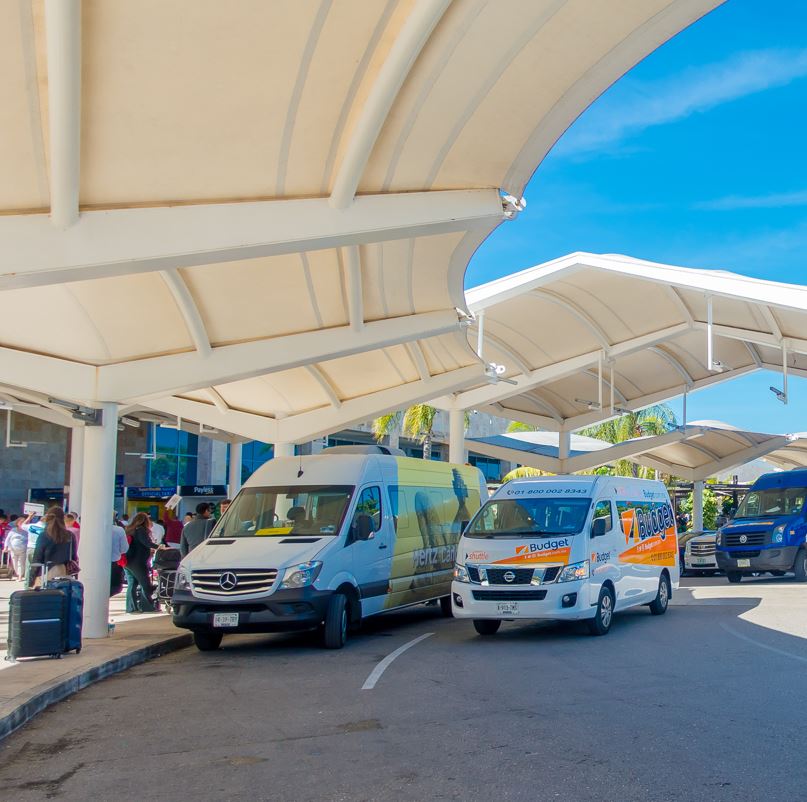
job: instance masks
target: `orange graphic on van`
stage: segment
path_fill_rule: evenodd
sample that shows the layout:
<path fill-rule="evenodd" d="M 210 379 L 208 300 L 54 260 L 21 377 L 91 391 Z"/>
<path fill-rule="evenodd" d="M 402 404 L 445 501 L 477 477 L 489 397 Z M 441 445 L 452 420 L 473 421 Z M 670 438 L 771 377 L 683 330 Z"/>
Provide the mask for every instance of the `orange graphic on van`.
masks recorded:
<path fill-rule="evenodd" d="M 519 563 L 528 564 L 553 564 L 564 565 L 568 564 L 571 550 L 571 541 L 566 537 L 542 541 L 516 546 L 515 555 L 504 559 L 494 561 L 494 564 L 514 564 Z"/>
<path fill-rule="evenodd" d="M 633 531 L 635 523 L 635 511 L 632 507 L 628 509 L 625 509 L 620 512 L 620 517 L 623 533 L 627 544 Z"/>
<path fill-rule="evenodd" d="M 674 566 L 678 552 L 676 527 L 671 508 L 666 502 L 639 501 L 635 502 L 616 502 L 626 540 L 626 550 L 620 553 L 619 558 L 621 562 L 636 564 Z"/>

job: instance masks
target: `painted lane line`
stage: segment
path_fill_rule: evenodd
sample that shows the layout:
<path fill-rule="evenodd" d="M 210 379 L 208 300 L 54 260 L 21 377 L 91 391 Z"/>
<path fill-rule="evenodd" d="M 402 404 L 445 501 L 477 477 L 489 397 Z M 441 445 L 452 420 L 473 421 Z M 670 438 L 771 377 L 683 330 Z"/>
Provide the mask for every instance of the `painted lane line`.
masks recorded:
<path fill-rule="evenodd" d="M 392 652 L 379 662 L 370 674 L 363 685 L 362 690 L 372 690 L 384 672 L 393 661 L 407 650 L 434 634 L 433 631 L 422 635 L 401 646 Z"/>
<path fill-rule="evenodd" d="M 807 657 L 801 656 L 760 642 L 736 631 L 731 627 L 726 624 L 721 622 L 721 627 L 726 631 L 738 638 L 756 646 L 782 656 L 785 656 L 803 662 L 807 663 Z"/>

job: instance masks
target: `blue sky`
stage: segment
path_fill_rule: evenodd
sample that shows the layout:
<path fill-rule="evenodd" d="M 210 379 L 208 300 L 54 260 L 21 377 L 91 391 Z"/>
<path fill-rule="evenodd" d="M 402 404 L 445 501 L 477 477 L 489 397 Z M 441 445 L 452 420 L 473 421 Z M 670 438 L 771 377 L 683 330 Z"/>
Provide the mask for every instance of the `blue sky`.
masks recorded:
<path fill-rule="evenodd" d="M 465 276 L 469 287 L 576 250 L 617 253 L 678 265 L 727 270 L 772 280 L 807 284 L 807 4 L 791 0 L 730 0 L 647 58 L 594 103 L 565 134 L 535 174 L 525 193 L 529 205 L 516 221 L 500 226 L 474 257 Z M 762 373 L 692 394 L 688 403 L 688 419 L 718 419 L 760 431 L 807 431 L 807 379 L 790 379 L 790 404 L 785 408 L 767 388 L 781 383 L 781 375 Z"/>

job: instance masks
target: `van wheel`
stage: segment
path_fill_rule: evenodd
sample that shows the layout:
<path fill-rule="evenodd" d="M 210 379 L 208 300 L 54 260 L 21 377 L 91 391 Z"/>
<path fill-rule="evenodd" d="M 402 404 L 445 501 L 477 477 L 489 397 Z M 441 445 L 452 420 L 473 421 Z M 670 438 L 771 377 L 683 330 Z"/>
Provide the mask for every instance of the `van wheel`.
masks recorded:
<path fill-rule="evenodd" d="M 796 556 L 793 569 L 795 574 L 795 578 L 797 582 L 807 582 L 807 551 L 804 549 L 799 549 Z"/>
<path fill-rule="evenodd" d="M 223 632 L 217 632 L 209 631 L 197 631 L 193 633 L 194 642 L 199 651 L 214 651 L 220 648 L 223 636 Z"/>
<path fill-rule="evenodd" d="M 608 587 L 602 587 L 599 595 L 596 612 L 594 618 L 587 620 L 587 626 L 590 634 L 596 636 L 602 636 L 607 634 L 610 630 L 613 618 L 614 604 L 613 592 Z"/>
<path fill-rule="evenodd" d="M 671 595 L 671 590 L 669 578 L 665 573 L 660 578 L 658 591 L 655 599 L 649 604 L 650 613 L 657 616 L 666 613 L 669 603 Z"/>
<path fill-rule="evenodd" d="M 742 579 L 742 573 L 735 571 L 727 571 L 726 575 L 729 582 L 735 584 L 740 583 Z"/>
<path fill-rule="evenodd" d="M 452 603 L 451 596 L 445 596 L 440 598 L 439 603 L 442 616 L 448 618 L 453 618 Z"/>
<path fill-rule="evenodd" d="M 478 619 L 473 621 L 474 628 L 479 635 L 486 636 L 493 636 L 499 629 L 501 624 L 501 620 L 489 619 Z"/>
<path fill-rule="evenodd" d="M 323 646 L 328 649 L 340 649 L 346 644 L 348 628 L 348 605 L 346 596 L 341 593 L 336 593 L 330 599 L 327 607 L 323 632 Z"/>

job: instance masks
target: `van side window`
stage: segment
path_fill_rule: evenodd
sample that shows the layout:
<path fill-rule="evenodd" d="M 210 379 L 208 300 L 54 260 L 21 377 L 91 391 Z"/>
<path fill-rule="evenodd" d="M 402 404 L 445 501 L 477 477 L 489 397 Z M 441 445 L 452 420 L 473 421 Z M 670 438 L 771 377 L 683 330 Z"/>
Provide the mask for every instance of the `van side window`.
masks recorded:
<path fill-rule="evenodd" d="M 382 516 L 381 495 L 380 488 L 376 486 L 372 486 L 364 489 L 359 497 L 354 514 L 354 525 L 359 516 L 368 516 L 371 520 L 371 532 L 377 532 L 381 528 Z"/>
<path fill-rule="evenodd" d="M 598 518 L 605 518 L 607 522 L 606 527 L 607 531 L 611 530 L 613 523 L 611 504 L 608 500 L 598 501 L 595 507 L 592 521 Z"/>

